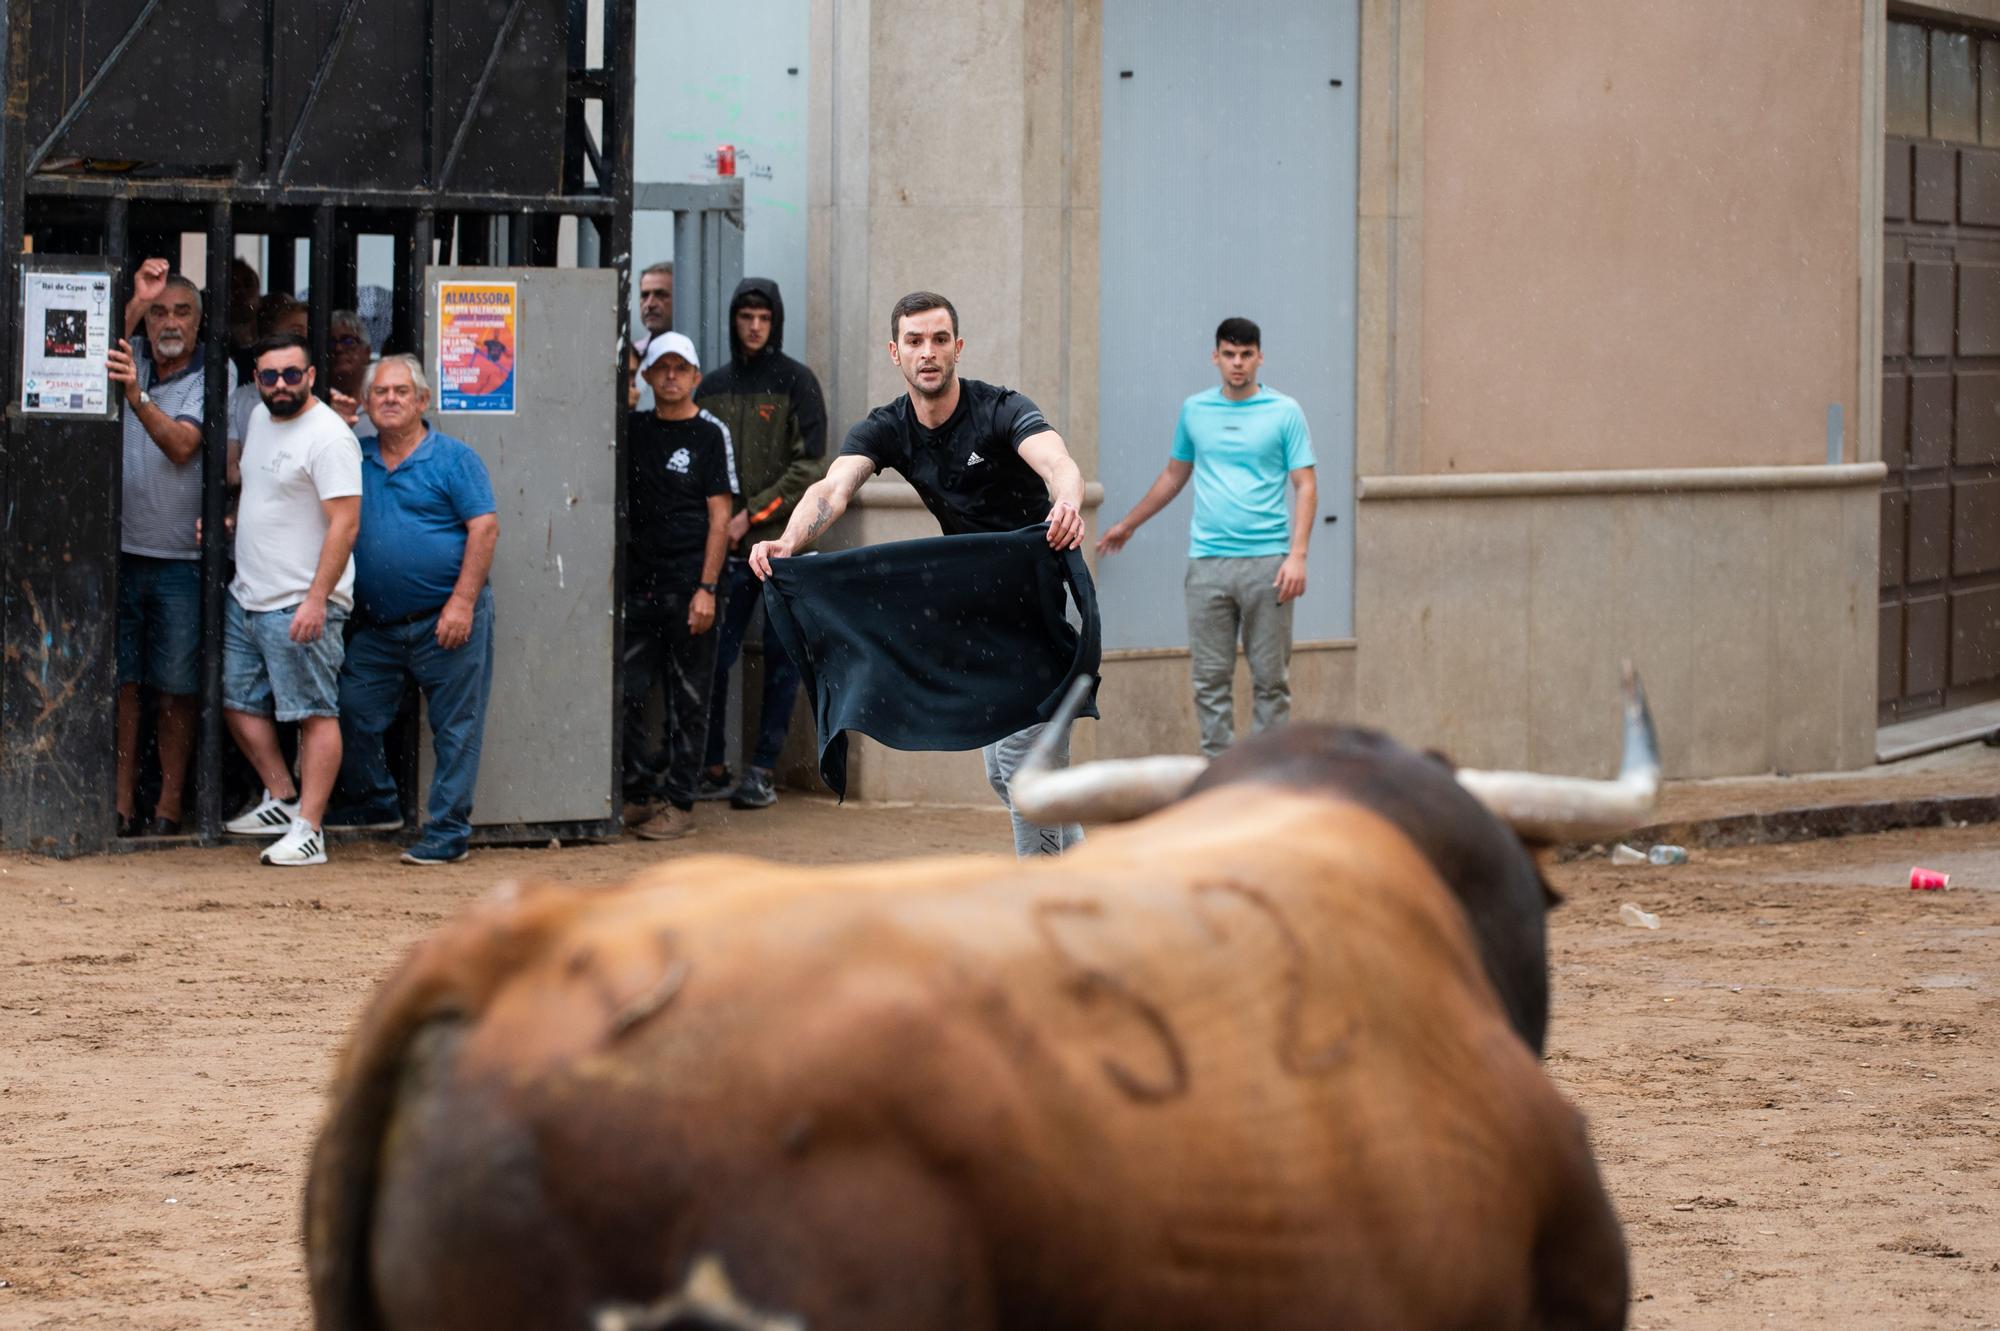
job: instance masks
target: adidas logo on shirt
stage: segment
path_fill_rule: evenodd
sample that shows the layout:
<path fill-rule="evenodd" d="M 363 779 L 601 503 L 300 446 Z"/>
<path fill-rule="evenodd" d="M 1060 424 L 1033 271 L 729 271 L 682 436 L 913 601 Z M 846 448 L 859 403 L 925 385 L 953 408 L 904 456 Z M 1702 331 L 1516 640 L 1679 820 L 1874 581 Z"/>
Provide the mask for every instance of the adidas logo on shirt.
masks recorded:
<path fill-rule="evenodd" d="M 975 450 L 967 456 L 967 465 L 975 465 L 985 461 Z"/>
<path fill-rule="evenodd" d="M 668 459 L 665 465 L 668 470 L 684 475 L 689 473 L 691 466 L 691 456 L 687 447 L 680 447 Z"/>

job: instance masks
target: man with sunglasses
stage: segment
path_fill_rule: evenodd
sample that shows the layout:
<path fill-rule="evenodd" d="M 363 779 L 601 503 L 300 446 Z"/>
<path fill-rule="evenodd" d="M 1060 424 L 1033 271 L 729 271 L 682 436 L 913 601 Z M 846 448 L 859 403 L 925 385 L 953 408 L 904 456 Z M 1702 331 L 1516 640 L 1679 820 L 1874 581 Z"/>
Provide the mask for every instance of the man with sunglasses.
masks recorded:
<path fill-rule="evenodd" d="M 344 654 L 341 624 L 351 611 L 354 570 L 351 553 L 358 532 L 362 489 L 360 449 L 352 432 L 334 411 L 316 398 L 308 343 L 296 334 L 275 334 L 252 348 L 262 403 L 249 419 L 241 461 L 243 486 L 237 525 L 237 573 L 224 608 L 224 707 L 231 734 L 265 785 L 264 797 L 226 824 L 231 833 L 280 838 L 260 856 L 265 864 L 297 866 L 326 863 L 323 815 L 341 764 L 342 743 L 338 719 L 338 679 Z M 295 781 L 280 751 L 275 722 L 299 722 L 299 779 Z"/>

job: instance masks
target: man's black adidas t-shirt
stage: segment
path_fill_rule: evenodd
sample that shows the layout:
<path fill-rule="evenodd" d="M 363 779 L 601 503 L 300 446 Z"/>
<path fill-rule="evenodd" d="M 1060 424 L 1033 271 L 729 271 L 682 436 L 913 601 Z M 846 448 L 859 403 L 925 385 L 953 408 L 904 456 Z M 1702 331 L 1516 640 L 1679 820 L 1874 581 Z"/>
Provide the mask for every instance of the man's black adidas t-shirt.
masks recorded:
<path fill-rule="evenodd" d="M 1045 521 L 1051 505 L 1046 484 L 1016 452 L 1022 442 L 1052 428 L 1034 403 L 1018 392 L 979 381 L 961 379 L 959 405 L 938 430 L 928 430 L 918 422 L 908 393 L 871 413 L 849 431 L 840 454 L 866 457 L 879 470 L 893 467 L 909 481 L 946 535 L 1013 531 Z"/>
<path fill-rule="evenodd" d="M 627 551 L 626 586 L 632 592 L 689 592 L 698 577 L 708 531 L 707 499 L 712 496 L 732 494 L 733 469 L 727 431 L 705 412 L 684 420 L 662 420 L 650 410 L 631 413 L 626 438 Z"/>

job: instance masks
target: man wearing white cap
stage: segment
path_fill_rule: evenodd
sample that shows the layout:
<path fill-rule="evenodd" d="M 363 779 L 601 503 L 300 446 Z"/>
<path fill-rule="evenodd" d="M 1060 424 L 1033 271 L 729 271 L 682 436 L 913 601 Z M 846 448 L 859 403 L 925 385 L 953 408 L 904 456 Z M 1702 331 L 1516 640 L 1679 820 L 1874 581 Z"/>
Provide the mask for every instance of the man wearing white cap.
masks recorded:
<path fill-rule="evenodd" d="M 662 840 L 688 835 L 706 736 L 709 697 L 716 656 L 719 578 L 724 565 L 736 478 L 730 436 L 720 421 L 696 405 L 692 396 L 700 380 L 698 353 L 687 336 L 670 330 L 652 338 L 638 368 L 654 396 L 653 410 L 632 412 L 627 429 L 625 472 L 627 503 L 623 725 L 625 822 L 643 839 Z M 653 743 L 644 723 L 645 708 L 656 677 L 665 688 L 664 733 L 660 744 Z"/>

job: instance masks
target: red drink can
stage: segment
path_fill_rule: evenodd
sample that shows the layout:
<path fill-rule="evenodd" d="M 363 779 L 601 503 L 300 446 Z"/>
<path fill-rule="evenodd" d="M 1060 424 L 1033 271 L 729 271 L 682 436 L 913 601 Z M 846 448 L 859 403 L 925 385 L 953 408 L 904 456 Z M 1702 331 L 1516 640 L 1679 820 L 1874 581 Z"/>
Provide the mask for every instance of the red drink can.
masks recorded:
<path fill-rule="evenodd" d="M 715 157 L 717 177 L 733 177 L 736 172 L 736 156 L 733 144 L 723 144 L 718 146 Z"/>
<path fill-rule="evenodd" d="M 1909 886 L 1912 891 L 1936 891 L 1948 888 L 1950 874 L 1913 866 L 1911 870 Z"/>

